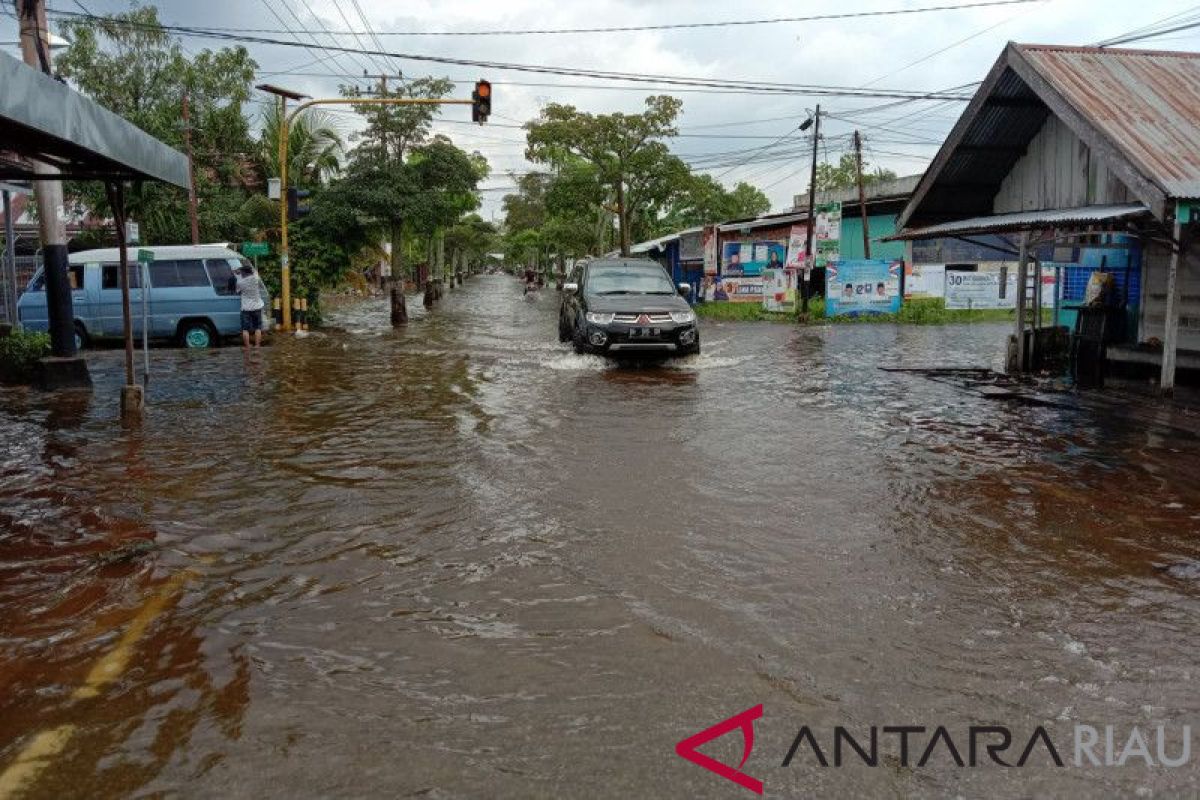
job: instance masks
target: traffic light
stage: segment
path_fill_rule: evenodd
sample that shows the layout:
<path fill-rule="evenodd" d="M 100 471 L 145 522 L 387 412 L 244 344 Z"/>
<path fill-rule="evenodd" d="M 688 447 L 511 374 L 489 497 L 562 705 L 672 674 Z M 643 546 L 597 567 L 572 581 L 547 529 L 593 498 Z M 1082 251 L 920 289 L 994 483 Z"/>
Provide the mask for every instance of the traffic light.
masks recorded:
<path fill-rule="evenodd" d="M 311 195 L 311 191 L 298 189 L 290 186 L 287 193 L 287 217 L 290 222 L 294 222 L 309 213 L 311 209 L 307 204 L 301 205 L 299 201 L 307 198 Z"/>
<path fill-rule="evenodd" d="M 491 112 L 491 85 L 489 81 L 484 80 L 480 80 L 476 82 L 472 97 L 473 102 L 472 109 L 472 121 L 482 123 L 486 122 Z"/>

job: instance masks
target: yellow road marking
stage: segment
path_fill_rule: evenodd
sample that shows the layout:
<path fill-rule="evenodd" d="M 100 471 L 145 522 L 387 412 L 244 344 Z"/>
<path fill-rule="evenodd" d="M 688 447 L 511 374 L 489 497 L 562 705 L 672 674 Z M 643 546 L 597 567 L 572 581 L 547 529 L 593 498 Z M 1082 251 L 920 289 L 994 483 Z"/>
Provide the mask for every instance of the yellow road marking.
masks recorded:
<path fill-rule="evenodd" d="M 188 569 L 172 575 L 142 607 L 113 647 L 95 663 L 82 684 L 70 696 L 77 700 L 97 697 L 104 686 L 116 679 L 126 670 L 138 642 L 152 622 L 166 610 L 187 581 L 196 576 L 196 571 Z M 6 769 L 0 775 L 0 800 L 17 796 L 28 788 L 65 748 L 78 729 L 75 725 L 66 724 L 37 734 Z"/>

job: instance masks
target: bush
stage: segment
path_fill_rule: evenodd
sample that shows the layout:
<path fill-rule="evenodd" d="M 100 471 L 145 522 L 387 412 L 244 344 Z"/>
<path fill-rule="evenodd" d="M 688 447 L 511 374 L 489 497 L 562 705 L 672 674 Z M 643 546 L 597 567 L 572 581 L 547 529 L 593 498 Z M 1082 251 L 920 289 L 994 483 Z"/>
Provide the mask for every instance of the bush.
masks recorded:
<path fill-rule="evenodd" d="M 767 321 L 790 322 L 794 321 L 794 315 L 787 313 L 769 312 L 764 309 L 761 303 L 717 301 L 701 303 L 694 306 L 694 310 L 698 317 L 704 319 L 723 321 Z"/>
<path fill-rule="evenodd" d="M 0 335 L 0 381 L 8 383 L 23 383 L 32 380 L 37 362 L 42 358 L 50 354 L 50 337 L 47 333 L 11 331 L 8 335 Z"/>

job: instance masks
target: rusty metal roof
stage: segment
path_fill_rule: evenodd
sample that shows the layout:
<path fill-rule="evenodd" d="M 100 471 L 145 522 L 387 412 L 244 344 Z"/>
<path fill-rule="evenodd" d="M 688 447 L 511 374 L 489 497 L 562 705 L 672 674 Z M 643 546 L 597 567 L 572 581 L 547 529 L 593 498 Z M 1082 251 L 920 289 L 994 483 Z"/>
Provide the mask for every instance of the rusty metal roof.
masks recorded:
<path fill-rule="evenodd" d="M 1041 229 L 1064 229 L 1083 228 L 1150 216 L 1149 208 L 1140 203 L 1096 205 L 1076 208 L 1017 212 L 980 216 L 919 228 L 906 228 L 903 232 L 884 238 L 883 241 L 932 239 L 945 237 L 1002 233 Z"/>
<path fill-rule="evenodd" d="M 1200 198 L 1200 53 L 1027 45 L 1016 45 L 1030 63 L 1072 105 L 1086 116 L 1140 171 L 1173 198 Z"/>
<path fill-rule="evenodd" d="M 1200 198 L 1200 54 L 1157 51 L 1009 44 L 999 57 L 928 168 L 898 219 L 900 229 L 991 213 L 997 190 L 1051 113 L 1055 115 L 1079 137 L 1159 220 L 1166 219 L 1174 199 Z"/>

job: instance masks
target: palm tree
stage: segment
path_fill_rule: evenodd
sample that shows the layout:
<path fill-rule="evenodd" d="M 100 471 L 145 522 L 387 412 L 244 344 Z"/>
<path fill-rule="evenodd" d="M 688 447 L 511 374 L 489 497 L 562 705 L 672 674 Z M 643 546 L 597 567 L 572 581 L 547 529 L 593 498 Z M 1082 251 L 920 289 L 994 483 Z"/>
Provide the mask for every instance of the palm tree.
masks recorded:
<path fill-rule="evenodd" d="M 345 152 L 344 141 L 333 118 L 328 113 L 310 109 L 291 121 L 288 130 L 288 181 L 293 185 L 323 183 L 340 172 L 342 158 Z M 265 114 L 263 128 L 259 141 L 260 146 L 259 165 L 265 178 L 279 177 L 278 160 L 280 125 L 280 107 L 272 105 Z"/>

